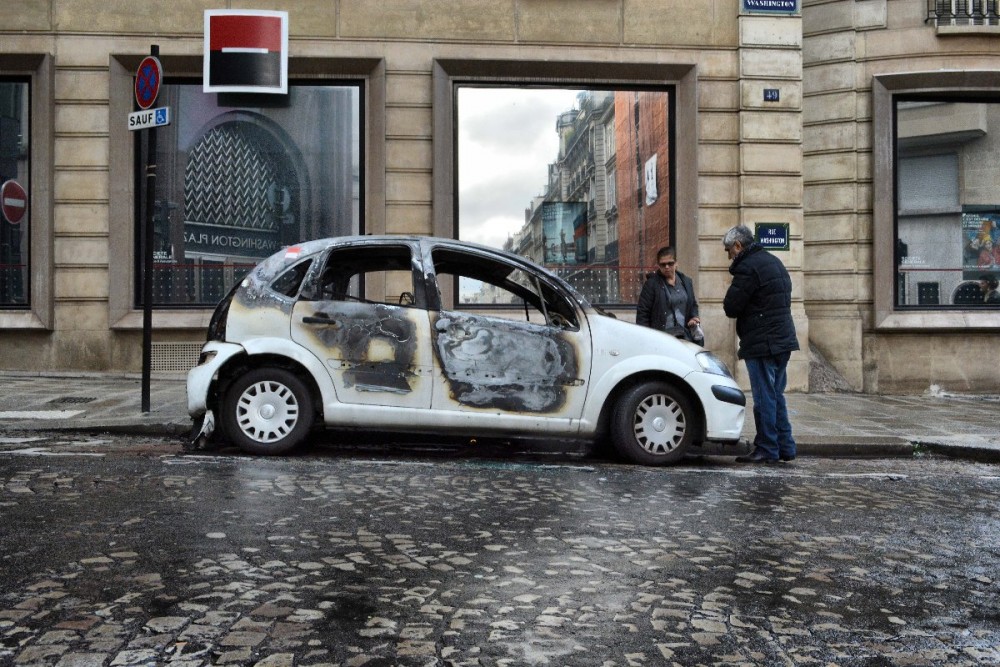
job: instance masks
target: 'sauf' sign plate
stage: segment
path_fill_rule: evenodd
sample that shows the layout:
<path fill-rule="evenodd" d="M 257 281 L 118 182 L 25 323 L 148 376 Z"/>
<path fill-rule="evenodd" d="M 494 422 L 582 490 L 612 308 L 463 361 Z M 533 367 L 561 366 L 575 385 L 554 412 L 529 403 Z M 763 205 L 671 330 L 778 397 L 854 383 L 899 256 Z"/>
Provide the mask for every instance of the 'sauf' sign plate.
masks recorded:
<path fill-rule="evenodd" d="M 168 125 L 170 122 L 169 106 L 150 109 L 133 112 L 128 115 L 128 130 L 139 130 Z"/>

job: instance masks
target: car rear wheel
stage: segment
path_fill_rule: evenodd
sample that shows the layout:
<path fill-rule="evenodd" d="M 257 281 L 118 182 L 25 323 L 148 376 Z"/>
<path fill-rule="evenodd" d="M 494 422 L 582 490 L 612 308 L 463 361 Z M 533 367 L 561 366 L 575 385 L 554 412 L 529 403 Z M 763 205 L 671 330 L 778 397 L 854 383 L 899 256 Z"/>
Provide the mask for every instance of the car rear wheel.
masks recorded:
<path fill-rule="evenodd" d="M 226 393 L 222 415 L 224 430 L 231 441 L 248 453 L 268 455 L 282 454 L 290 450 L 302 441 L 310 431 L 315 418 L 309 390 L 295 374 L 280 368 L 260 368 L 248 372 L 235 380 Z"/>
<path fill-rule="evenodd" d="M 616 405 L 612 425 L 612 441 L 619 454 L 628 460 L 639 464 L 655 466 L 676 462 L 683 457 L 695 437 L 696 425 L 696 416 L 689 400 L 676 387 L 664 382 L 655 381 L 643 383 L 632 388 L 623 394 Z"/>

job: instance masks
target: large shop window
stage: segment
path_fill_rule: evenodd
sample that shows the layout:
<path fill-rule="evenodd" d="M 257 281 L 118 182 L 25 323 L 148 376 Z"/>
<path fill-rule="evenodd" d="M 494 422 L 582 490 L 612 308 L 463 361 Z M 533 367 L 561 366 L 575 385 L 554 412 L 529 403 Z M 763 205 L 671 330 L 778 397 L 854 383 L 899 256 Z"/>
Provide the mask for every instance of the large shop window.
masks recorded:
<path fill-rule="evenodd" d="M 987 308 L 1000 309 L 1000 293 L 995 289 L 1000 276 L 1000 101 L 961 101 L 946 98 L 922 99 L 897 98 L 895 133 L 897 175 L 896 188 L 896 307 L 902 309 L 954 309 Z"/>
<path fill-rule="evenodd" d="M 154 206 L 154 306 L 204 307 L 213 305 L 259 261 L 286 246 L 310 239 L 361 233 L 361 85 L 292 84 L 287 96 L 241 97 L 203 93 L 201 83 L 168 83 L 162 89 L 156 106 L 170 106 L 173 124 L 158 129 L 156 192 Z M 136 307 L 141 306 L 141 243 L 145 206 L 145 143 L 137 138 L 136 197 Z"/>
<path fill-rule="evenodd" d="M 29 306 L 30 284 L 30 216 L 26 198 L 20 195 L 30 191 L 29 175 L 30 171 L 30 143 L 29 112 L 30 104 L 29 85 L 27 81 L 2 77 L 0 81 L 0 184 L 5 184 L 3 207 L 6 214 L 0 216 L 0 309 L 23 309 Z"/>
<path fill-rule="evenodd" d="M 569 89 L 527 86 L 457 85 L 458 237 L 514 252 L 543 265 L 564 278 L 595 304 L 634 306 L 644 278 L 654 262 L 656 250 L 673 241 L 672 96 L 668 89 Z M 477 293 L 461 290 L 463 301 L 472 304 L 496 303 L 492 296 L 478 301 Z"/>

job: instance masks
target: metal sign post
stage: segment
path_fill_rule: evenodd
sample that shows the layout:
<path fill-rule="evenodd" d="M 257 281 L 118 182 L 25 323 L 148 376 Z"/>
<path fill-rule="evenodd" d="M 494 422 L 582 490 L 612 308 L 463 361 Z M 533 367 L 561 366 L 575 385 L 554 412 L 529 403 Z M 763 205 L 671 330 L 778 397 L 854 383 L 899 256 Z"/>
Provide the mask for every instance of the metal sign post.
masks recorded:
<path fill-rule="evenodd" d="M 145 413 L 150 411 L 150 400 L 153 274 L 154 242 L 155 183 L 157 143 L 157 130 L 155 125 L 148 128 L 147 147 L 145 220 L 143 226 L 143 318 L 141 411 Z M 158 45 L 151 45 L 151 57 L 144 60 L 137 73 L 136 94 L 137 102 L 142 109 L 148 109 L 155 100 L 163 74 L 157 58 L 159 53 Z"/>

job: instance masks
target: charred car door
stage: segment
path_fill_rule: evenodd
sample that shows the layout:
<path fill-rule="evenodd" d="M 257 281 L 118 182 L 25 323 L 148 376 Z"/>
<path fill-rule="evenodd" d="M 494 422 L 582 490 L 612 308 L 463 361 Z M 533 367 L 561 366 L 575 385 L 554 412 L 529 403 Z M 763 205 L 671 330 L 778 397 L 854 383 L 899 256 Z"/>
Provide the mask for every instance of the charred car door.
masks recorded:
<path fill-rule="evenodd" d="M 408 244 L 366 243 L 331 249 L 317 277 L 295 304 L 291 321 L 291 338 L 322 360 L 333 381 L 339 401 L 343 403 L 422 408 L 430 407 L 433 377 L 428 315 L 424 305 L 425 291 L 415 287 L 415 276 L 423 275 L 414 263 L 414 249 Z"/>
<path fill-rule="evenodd" d="M 511 264 L 506 258 L 452 247 L 437 247 L 430 252 L 442 307 L 430 314 L 434 356 L 440 368 L 440 377 L 435 383 L 432 405 L 435 409 L 479 412 L 484 420 L 509 419 L 515 414 L 561 421 L 579 418 L 586 396 L 591 346 L 586 321 L 568 296 L 525 267 Z"/>

